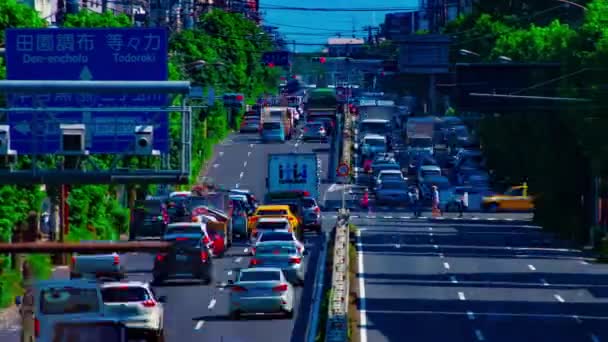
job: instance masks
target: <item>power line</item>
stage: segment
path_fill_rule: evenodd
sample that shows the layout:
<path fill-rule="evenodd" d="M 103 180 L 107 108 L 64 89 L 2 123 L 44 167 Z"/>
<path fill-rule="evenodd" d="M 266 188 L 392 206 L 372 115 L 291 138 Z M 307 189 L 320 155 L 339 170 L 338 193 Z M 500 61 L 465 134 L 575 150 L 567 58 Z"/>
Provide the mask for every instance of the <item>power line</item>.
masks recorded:
<path fill-rule="evenodd" d="M 278 26 L 294 28 L 300 28 L 308 30 L 328 31 L 329 32 L 350 32 L 352 31 L 344 28 L 337 28 L 333 29 L 325 28 L 312 27 L 295 25 L 288 24 L 284 24 L 271 22 L 264 20 L 264 23 L 267 23 L 271 25 Z"/>
<path fill-rule="evenodd" d="M 260 9 L 276 10 L 287 11 L 295 11 L 318 12 L 392 12 L 405 11 L 418 10 L 418 7 L 397 7 L 375 8 L 332 8 L 310 7 L 302 7 L 280 6 L 259 6 Z"/>

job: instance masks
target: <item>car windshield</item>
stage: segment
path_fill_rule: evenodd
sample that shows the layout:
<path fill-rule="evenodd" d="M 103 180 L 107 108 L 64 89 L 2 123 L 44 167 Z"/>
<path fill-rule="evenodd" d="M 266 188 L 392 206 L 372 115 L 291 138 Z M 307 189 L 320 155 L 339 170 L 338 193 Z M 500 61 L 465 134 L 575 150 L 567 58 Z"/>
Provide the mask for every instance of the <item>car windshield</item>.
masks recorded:
<path fill-rule="evenodd" d="M 266 232 L 261 235 L 259 242 L 275 241 L 293 241 L 293 235 L 290 233 L 270 232 Z"/>
<path fill-rule="evenodd" d="M 281 279 L 280 271 L 249 271 L 247 272 L 242 272 L 239 277 L 239 282 L 246 282 L 267 281 L 280 281 Z"/>
<path fill-rule="evenodd" d="M 97 324 L 93 323 L 77 324 L 65 324 L 59 323 L 54 326 L 53 338 L 52 342 L 81 342 L 79 341 L 97 342 L 122 341 L 122 337 L 125 331 L 122 326 L 115 324 Z"/>
<path fill-rule="evenodd" d="M 164 241 L 171 242 L 175 247 L 182 248 L 196 248 L 201 246 L 200 241 L 201 243 L 202 233 L 201 236 L 196 238 L 190 237 L 178 237 L 174 239 L 168 239 Z"/>
<path fill-rule="evenodd" d="M 402 182 L 383 182 L 381 185 L 381 189 L 394 190 L 404 190 L 407 188 L 407 184 Z"/>
<path fill-rule="evenodd" d="M 366 138 L 364 143 L 371 146 L 385 146 L 385 142 L 384 139 L 368 138 L 367 140 Z"/>
<path fill-rule="evenodd" d="M 259 222 L 256 228 L 261 230 L 266 229 L 266 230 L 283 229 L 287 229 L 288 227 L 288 223 L 286 222 Z"/>
<path fill-rule="evenodd" d="M 395 181 L 399 181 L 402 179 L 400 175 L 394 174 L 382 174 L 380 178 L 380 179 L 382 182 Z"/>
<path fill-rule="evenodd" d="M 310 199 L 306 198 L 302 200 L 302 203 L 303 207 L 308 208 L 312 208 L 316 206 L 316 203 L 314 199 Z"/>
<path fill-rule="evenodd" d="M 177 226 L 173 226 L 169 225 L 166 230 L 166 234 L 200 234 L 201 232 L 201 227 L 196 225 L 189 226 L 183 225 Z"/>
<path fill-rule="evenodd" d="M 285 210 L 259 210 L 257 214 L 258 215 L 262 216 L 281 215 L 287 215 L 287 211 Z"/>
<path fill-rule="evenodd" d="M 388 128 L 389 128 L 387 123 L 381 122 L 363 122 L 360 127 L 361 132 L 371 133 L 386 134 Z"/>
<path fill-rule="evenodd" d="M 113 303 L 136 302 L 142 302 L 147 300 L 152 299 L 150 295 L 146 289 L 141 287 L 133 286 L 122 286 L 118 287 L 113 287 L 103 288 L 101 292 L 104 303 Z"/>
<path fill-rule="evenodd" d="M 422 172 L 421 172 L 423 177 L 430 176 L 437 176 L 441 175 L 441 171 L 439 170 L 422 170 Z"/>
<path fill-rule="evenodd" d="M 93 288 L 61 288 L 59 289 L 54 289 L 42 290 L 40 298 L 40 310 L 43 314 L 50 315 L 77 314 L 78 313 L 92 313 L 100 311 L 97 290 Z"/>
<path fill-rule="evenodd" d="M 373 169 L 379 172 L 385 170 L 400 170 L 400 166 L 397 164 L 382 164 L 375 167 Z"/>
<path fill-rule="evenodd" d="M 306 125 L 307 128 L 313 130 L 318 130 L 324 127 L 324 124 L 320 123 L 310 123 Z"/>
<path fill-rule="evenodd" d="M 256 254 L 264 254 L 285 255 L 289 255 L 294 254 L 296 253 L 296 249 L 294 247 L 286 246 L 258 246 L 256 249 Z"/>
<path fill-rule="evenodd" d="M 280 123 L 274 122 L 267 122 L 263 124 L 263 128 L 269 130 L 276 129 L 280 129 Z"/>
<path fill-rule="evenodd" d="M 278 110 L 280 111 L 270 111 L 270 116 L 273 117 L 280 117 L 286 112 Z"/>

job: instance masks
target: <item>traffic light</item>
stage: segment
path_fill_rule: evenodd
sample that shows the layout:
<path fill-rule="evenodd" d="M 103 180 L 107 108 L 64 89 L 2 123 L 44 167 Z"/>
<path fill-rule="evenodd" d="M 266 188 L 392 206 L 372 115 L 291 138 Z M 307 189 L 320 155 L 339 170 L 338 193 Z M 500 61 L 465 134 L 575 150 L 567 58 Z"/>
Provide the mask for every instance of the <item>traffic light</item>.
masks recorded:
<path fill-rule="evenodd" d="M 313 62 L 317 62 L 323 64 L 327 63 L 326 62 L 326 57 L 313 57 L 312 60 Z"/>
<path fill-rule="evenodd" d="M 230 93 L 223 95 L 223 102 L 225 107 L 240 107 L 244 106 L 244 95 L 242 94 Z"/>

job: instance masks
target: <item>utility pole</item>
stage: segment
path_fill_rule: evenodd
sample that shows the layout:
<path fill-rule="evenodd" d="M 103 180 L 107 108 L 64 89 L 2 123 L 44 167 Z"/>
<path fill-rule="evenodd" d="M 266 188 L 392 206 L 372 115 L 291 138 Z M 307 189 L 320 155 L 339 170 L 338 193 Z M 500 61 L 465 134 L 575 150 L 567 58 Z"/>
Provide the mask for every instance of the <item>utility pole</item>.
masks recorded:
<path fill-rule="evenodd" d="M 108 0 L 102 0 L 101 5 L 102 3 L 102 13 L 104 13 L 108 11 Z"/>

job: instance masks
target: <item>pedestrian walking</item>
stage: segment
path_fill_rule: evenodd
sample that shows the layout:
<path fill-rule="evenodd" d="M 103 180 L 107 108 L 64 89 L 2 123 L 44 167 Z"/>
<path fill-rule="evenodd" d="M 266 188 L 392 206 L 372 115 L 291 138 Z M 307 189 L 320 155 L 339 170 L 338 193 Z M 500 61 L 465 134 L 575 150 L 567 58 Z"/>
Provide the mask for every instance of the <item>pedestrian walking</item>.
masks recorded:
<path fill-rule="evenodd" d="M 440 200 L 438 188 L 435 184 L 432 187 L 432 213 L 434 217 L 443 215 L 441 213 L 441 211 L 439 205 L 440 204 Z"/>
<path fill-rule="evenodd" d="M 467 210 L 469 203 L 468 193 L 469 192 L 465 191 L 460 201 L 459 210 L 460 217 L 463 217 L 464 212 Z"/>

